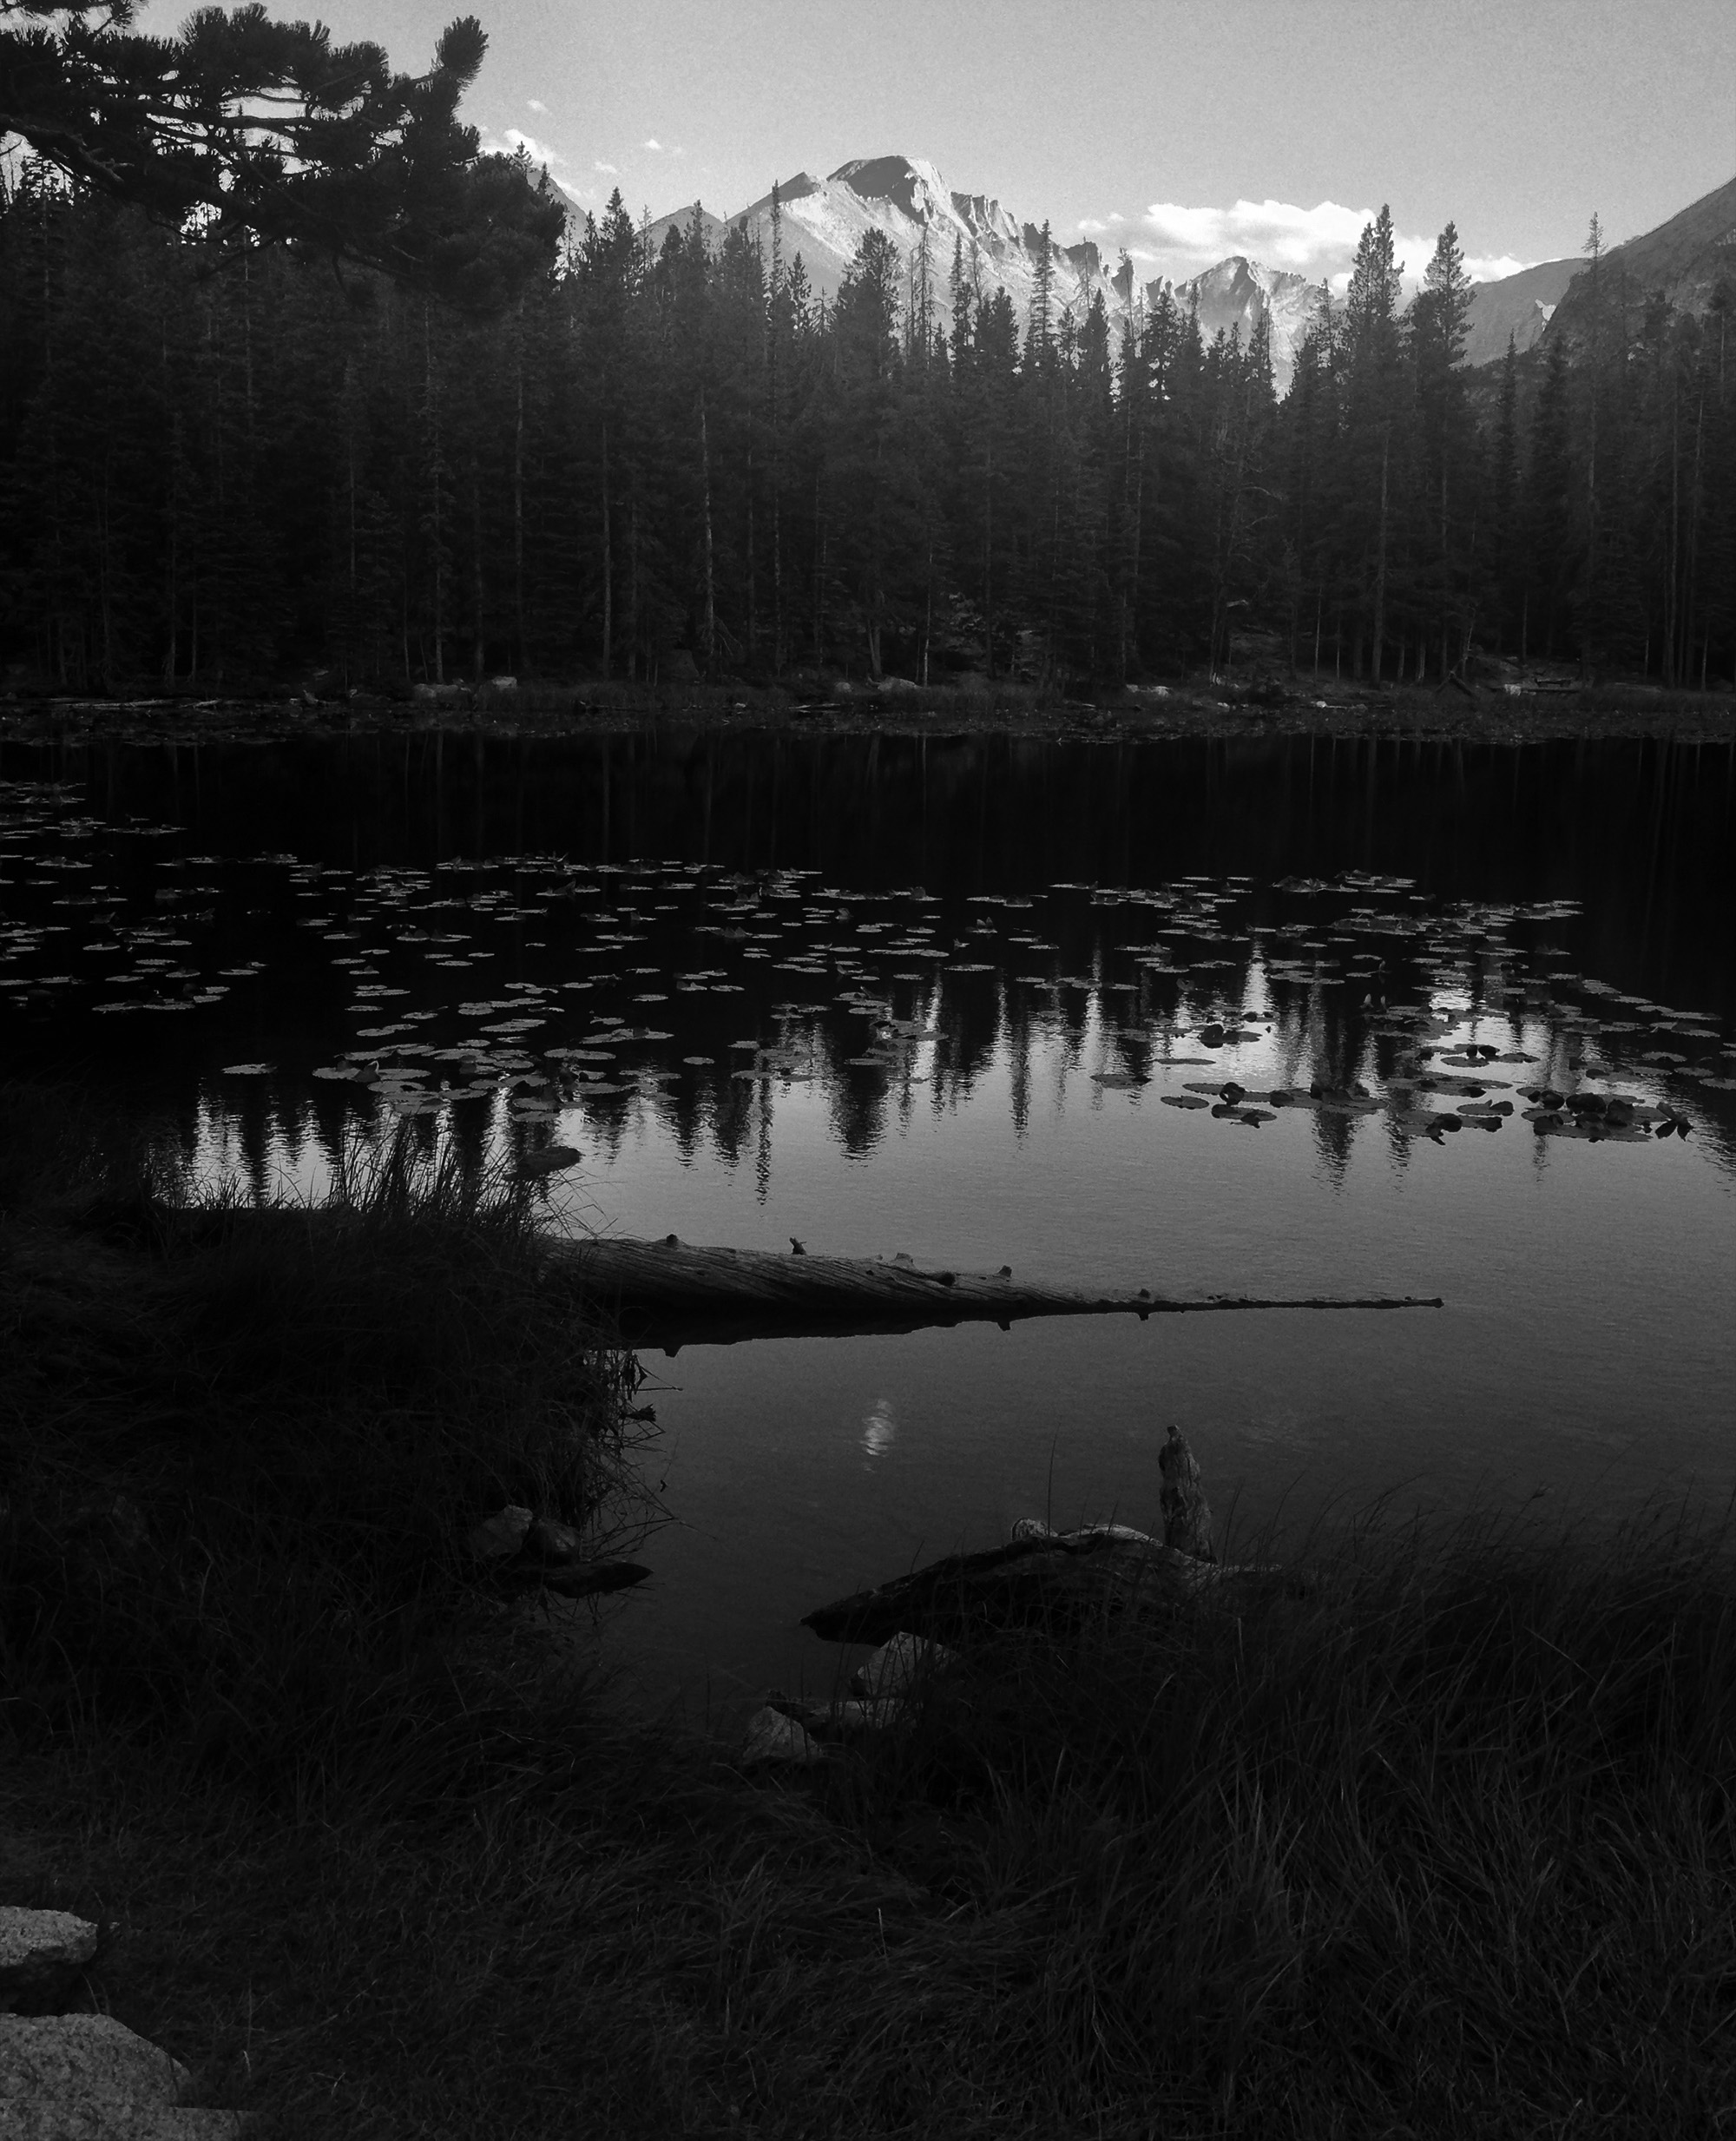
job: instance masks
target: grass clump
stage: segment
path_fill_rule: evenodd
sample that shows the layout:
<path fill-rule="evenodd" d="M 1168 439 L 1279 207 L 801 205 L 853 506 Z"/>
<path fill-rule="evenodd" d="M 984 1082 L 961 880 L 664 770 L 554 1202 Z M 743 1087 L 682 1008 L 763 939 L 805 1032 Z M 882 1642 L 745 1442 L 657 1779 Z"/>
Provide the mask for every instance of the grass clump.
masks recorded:
<path fill-rule="evenodd" d="M 326 1214 L 177 1215 L 162 1183 L 117 1192 L 85 1134 L 4 1143 L 4 1692 L 10 1760 L 0 1772 L 0 1900 L 74 1908 L 111 1927 L 90 1995 L 194 2066 L 208 2100 L 246 2104 L 259 2137 L 561 2136 L 956 2137 L 1714 2135 L 1735 2125 L 1736 1559 L 1727 1532 L 1653 1519 L 1604 1535 L 1471 1520 L 1445 1533 L 1371 1523 L 1307 1552 L 1308 1583 L 1230 1585 L 1171 1615 L 994 1637 L 924 1689 L 911 1725 L 811 1772 L 746 1775 L 713 1740 L 626 1720 L 595 1684 L 556 1678 L 536 1648 L 455 1650 L 460 1518 L 509 1498 L 602 1521 L 591 1441 L 612 1463 L 625 1368 L 537 1276 L 530 1220 L 508 1197 L 386 1167 Z M 76 1513 L 119 1490 L 147 1516 L 147 1555 Z"/>
<path fill-rule="evenodd" d="M 347 1164 L 324 1207 L 250 1209 L 220 1197 L 192 1197 L 160 1158 L 56 1095 L 19 1088 L 0 1107 L 0 1636 L 5 1719 L 16 1733 L 189 1734 L 202 1759 L 285 1790 L 320 1792 L 343 1770 L 366 1771 L 365 1743 L 398 1732 L 402 1701 L 424 1722 L 469 1624 L 492 1616 L 473 1587 L 462 1540 L 468 1525 L 503 1502 L 522 1502 L 601 1536 L 621 1507 L 634 1362 L 602 1337 L 576 1292 L 542 1255 L 531 1191 L 511 1176 L 418 1161 L 406 1137 Z"/>

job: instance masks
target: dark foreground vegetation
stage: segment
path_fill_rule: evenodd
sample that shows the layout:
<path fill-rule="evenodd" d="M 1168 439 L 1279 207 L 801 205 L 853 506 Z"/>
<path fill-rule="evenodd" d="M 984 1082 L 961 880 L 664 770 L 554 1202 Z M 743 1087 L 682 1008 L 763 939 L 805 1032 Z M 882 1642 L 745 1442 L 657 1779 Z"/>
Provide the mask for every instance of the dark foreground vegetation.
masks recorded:
<path fill-rule="evenodd" d="M 319 1233 L 177 1219 L 174 1186 L 125 1163 L 62 1101 L 14 1087 L 0 1109 L 1 1871 L 7 1901 L 68 1907 L 115 1925 L 88 1995 L 189 2062 L 211 2100 L 248 2105 L 264 2136 L 965 2136 L 1715 2134 L 1736 2119 L 1736 2052 L 1726 2023 L 1736 1970 L 1736 1558 L 1724 1533 L 1657 1521 L 1600 1540 L 1483 1522 L 1438 1537 L 1372 1521 L 1319 1551 L 1309 1595 L 1194 1608 L 1167 1622 L 991 1641 L 963 1681 L 933 1683 L 908 1736 L 809 1775 L 746 1777 L 709 1741 L 629 1722 L 544 1638 L 536 1611 L 493 1611 L 460 1557 L 464 1525 L 499 1500 L 531 1501 L 601 1529 L 631 1504 L 630 1373 L 542 1270 L 523 1197 L 387 1167 L 353 1184 L 350 1218 Z"/>

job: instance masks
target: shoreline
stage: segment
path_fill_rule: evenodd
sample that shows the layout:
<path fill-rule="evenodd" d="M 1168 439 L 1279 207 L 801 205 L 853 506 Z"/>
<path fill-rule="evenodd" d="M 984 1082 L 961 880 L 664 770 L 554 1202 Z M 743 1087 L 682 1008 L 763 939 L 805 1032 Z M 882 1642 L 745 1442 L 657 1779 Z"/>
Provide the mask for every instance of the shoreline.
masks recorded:
<path fill-rule="evenodd" d="M 891 1730 L 853 1733 L 861 1703 L 827 1710 L 842 1737 L 824 1760 L 763 1765 L 713 1733 L 625 1717 L 601 1664 L 550 1643 L 562 1626 L 477 1568 L 478 1536 L 640 1492 L 639 1454 L 610 1426 L 636 1392 L 578 1291 L 538 1283 L 513 1196 L 391 1167 L 360 1184 L 337 1255 L 303 1222 L 260 1231 L 225 1209 L 185 1239 L 160 1177 L 62 1089 L 10 1087 L 0 1140 L 0 1399 L 18 1430 L 0 1453 L 0 1903 L 69 1911 L 103 1928 L 100 1950 L 55 2011 L 105 2012 L 187 2065 L 201 2104 L 245 2113 L 254 2141 L 503 2131 L 542 2141 L 572 2133 L 1005 2141 L 1147 2131 L 1156 2104 L 1176 2131 L 1246 2141 L 1344 2130 L 1430 2136 L 1564 2127 L 1588 2103 L 1637 2136 L 1700 2131 L 1736 2085 L 1727 2016 L 1736 1884 L 1726 1756 L 1736 1729 L 1736 1557 L 1727 1527 L 1656 1505 L 1614 1531 L 1470 1519 L 1439 1535 L 1373 1508 L 1290 1558 L 1308 1581 L 1180 1595 L 1148 1616 L 1113 1611 L 1118 1582 L 1014 1625 L 956 1630 L 970 1670 L 919 1680 Z M 1164 1516 L 1207 1525 L 1192 1459 L 1165 1475 Z M 887 1605 L 885 1588 L 808 1617 L 822 1641 L 855 1642 L 839 1612 Z M 1036 1571 L 1044 1534 L 989 1561 Z"/>
<path fill-rule="evenodd" d="M 520 740 L 677 728 L 720 733 L 761 731 L 828 737 L 852 735 L 1131 742 L 1292 738 L 1515 746 L 1559 741 L 1666 741 L 1686 745 L 1736 742 L 1736 697 L 1614 685 L 1514 695 L 1483 689 L 1472 697 L 1424 685 L 1378 692 L 1323 681 L 1317 688 L 1283 691 L 1176 685 L 1078 700 L 910 688 L 876 693 L 865 685 L 802 698 L 779 687 L 705 687 L 655 692 L 616 686 L 541 687 L 407 701 L 365 696 L 309 703 L 296 697 L 0 700 L 0 745 L 66 748 L 107 743 L 181 745 L 447 734 Z"/>

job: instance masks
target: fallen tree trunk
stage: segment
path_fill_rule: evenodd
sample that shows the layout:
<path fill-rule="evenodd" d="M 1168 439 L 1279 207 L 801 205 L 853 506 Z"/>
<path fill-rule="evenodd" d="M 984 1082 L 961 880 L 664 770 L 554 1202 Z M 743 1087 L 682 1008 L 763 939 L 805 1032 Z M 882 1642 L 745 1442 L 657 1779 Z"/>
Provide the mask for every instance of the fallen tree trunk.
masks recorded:
<path fill-rule="evenodd" d="M 695 1246 L 670 1236 L 657 1242 L 601 1236 L 553 1244 L 553 1254 L 571 1262 L 617 1317 L 623 1336 L 635 1344 L 660 1344 L 672 1353 L 688 1342 L 726 1343 L 748 1338 L 787 1335 L 893 1334 L 980 1320 L 1002 1325 L 1034 1317 L 1114 1314 L 1150 1315 L 1282 1308 L 1324 1309 L 1440 1308 L 1439 1296 L 1274 1297 L 1213 1294 L 1187 1299 L 1156 1296 L 1147 1290 L 1096 1294 L 1016 1280 L 1009 1268 L 992 1275 L 924 1268 L 904 1258 L 889 1261 Z"/>

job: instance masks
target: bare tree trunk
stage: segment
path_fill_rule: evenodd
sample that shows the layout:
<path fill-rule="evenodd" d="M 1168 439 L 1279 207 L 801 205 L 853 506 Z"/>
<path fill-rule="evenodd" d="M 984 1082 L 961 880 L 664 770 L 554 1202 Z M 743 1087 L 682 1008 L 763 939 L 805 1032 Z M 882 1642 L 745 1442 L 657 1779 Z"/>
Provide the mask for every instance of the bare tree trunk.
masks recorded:
<path fill-rule="evenodd" d="M 1664 682 L 1673 687 L 1677 681 L 1677 651 L 1680 498 L 1680 469 L 1676 396 L 1673 381 L 1672 397 L 1671 483 L 1671 509 L 1668 563 L 1665 597 L 1664 661 Z"/>
<path fill-rule="evenodd" d="M 472 545 L 474 623 L 474 665 L 476 682 L 481 684 L 486 665 L 484 595 L 479 463 L 473 459 L 471 467 Z"/>
<path fill-rule="evenodd" d="M 606 417 L 602 425 L 602 668 L 605 679 L 612 675 L 613 594 L 612 529 L 608 426 Z"/>
<path fill-rule="evenodd" d="M 638 574 L 637 512 L 638 503 L 636 491 L 630 496 L 628 538 L 629 550 L 628 625 L 629 636 L 628 671 L 630 678 L 637 680 L 640 666 L 639 583 Z"/>
<path fill-rule="evenodd" d="M 1383 429 L 1383 453 L 1372 640 L 1372 680 L 1377 690 L 1381 683 L 1384 627 L 1388 524 L 1390 447 L 1391 424 Z"/>
<path fill-rule="evenodd" d="M 781 570 L 781 523 L 778 475 L 774 462 L 773 496 L 773 558 L 774 615 L 773 621 L 773 675 L 781 675 L 785 660 L 785 641 L 783 594 Z"/>
<path fill-rule="evenodd" d="M 704 598 L 703 636 L 707 672 L 709 676 L 713 665 L 715 643 L 715 600 L 713 546 L 707 424 L 704 387 L 701 382 L 699 403 L 700 434 L 701 450 L 704 553 Z"/>
<path fill-rule="evenodd" d="M 1142 425 L 1139 433 L 1135 468 L 1132 550 L 1129 591 L 1129 633 L 1133 665 L 1137 669 L 1141 664 L 1139 637 L 1139 603 L 1142 532 L 1145 434 Z"/>
<path fill-rule="evenodd" d="M 431 352 L 431 323 L 429 306 L 424 301 L 424 385 L 428 416 L 432 545 L 432 613 L 435 684 L 444 684 L 444 574 L 441 483 L 441 455 L 437 404 Z"/>
<path fill-rule="evenodd" d="M 1697 575 L 1701 484 L 1704 415 L 1704 392 L 1702 388 L 1697 411 L 1694 469 L 1689 502 L 1683 608 L 1683 682 L 1691 682 L 1692 662 L 1692 640 L 1694 623 L 1693 599 Z"/>
<path fill-rule="evenodd" d="M 992 447 L 985 444 L 984 533 L 984 620 L 987 674 L 991 680 L 995 675 L 992 591 Z"/>
<path fill-rule="evenodd" d="M 523 306 L 521 302 L 517 352 L 513 482 L 515 596 L 515 668 L 522 672 L 526 666 L 523 494 L 524 401 Z"/>

